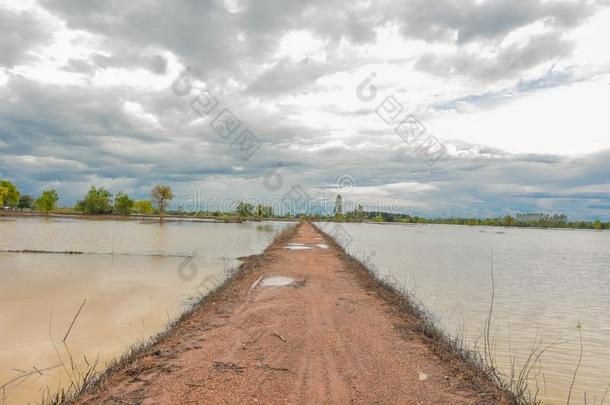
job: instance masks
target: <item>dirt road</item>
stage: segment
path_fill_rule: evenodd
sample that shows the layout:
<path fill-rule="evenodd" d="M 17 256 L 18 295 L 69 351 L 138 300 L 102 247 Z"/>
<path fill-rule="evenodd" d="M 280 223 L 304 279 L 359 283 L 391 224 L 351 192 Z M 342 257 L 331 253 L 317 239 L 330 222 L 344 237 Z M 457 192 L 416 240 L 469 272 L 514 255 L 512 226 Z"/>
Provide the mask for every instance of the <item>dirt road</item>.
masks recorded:
<path fill-rule="evenodd" d="M 82 403 L 109 404 L 297 403 L 326 404 L 362 403 L 367 404 L 457 404 L 498 403 L 473 385 L 456 366 L 443 363 L 417 335 L 406 335 L 400 331 L 407 320 L 392 312 L 392 308 L 375 290 L 368 288 L 362 276 L 350 269 L 337 248 L 328 241 L 310 224 L 304 223 L 291 239 L 268 249 L 257 266 L 235 282 L 215 300 L 198 309 L 175 329 L 169 337 L 154 345 L 117 373 L 99 390 L 83 398 Z"/>

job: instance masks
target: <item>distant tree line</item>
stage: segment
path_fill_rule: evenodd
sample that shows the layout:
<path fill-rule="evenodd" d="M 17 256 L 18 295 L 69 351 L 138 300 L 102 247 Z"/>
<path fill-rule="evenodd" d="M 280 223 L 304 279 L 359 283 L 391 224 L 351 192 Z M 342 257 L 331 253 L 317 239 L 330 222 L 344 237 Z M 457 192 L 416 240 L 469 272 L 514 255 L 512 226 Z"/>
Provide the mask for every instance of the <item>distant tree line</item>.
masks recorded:
<path fill-rule="evenodd" d="M 475 218 L 459 217 L 437 218 L 427 218 L 416 215 L 412 216 L 408 214 L 399 214 L 375 211 L 369 212 L 355 210 L 339 215 L 312 215 L 317 220 L 326 220 L 344 222 L 377 222 L 427 224 L 447 224 L 477 226 L 499 226 L 508 227 L 512 226 L 521 227 L 554 228 L 595 229 L 610 229 L 610 222 L 603 222 L 598 219 L 594 221 L 555 221 L 544 219 L 533 221 L 520 221 L 510 215 L 490 218 Z"/>
<path fill-rule="evenodd" d="M 78 201 L 74 207 L 74 211 L 85 214 L 102 215 L 112 214 L 117 215 L 124 215 L 139 214 L 144 215 L 159 214 L 162 222 L 166 210 L 173 196 L 170 186 L 158 185 L 151 190 L 151 200 L 133 200 L 125 193 L 119 191 L 115 196 L 103 187 L 91 186 L 84 198 Z M 0 205 L 1 209 L 24 210 L 37 210 L 47 214 L 58 209 L 59 196 L 56 190 L 50 189 L 42 191 L 39 197 L 35 199 L 29 195 L 22 195 L 14 184 L 7 180 L 0 180 Z"/>
<path fill-rule="evenodd" d="M 232 220 L 239 221 L 244 219 L 271 218 L 283 218 L 288 219 L 294 217 L 289 213 L 282 215 L 275 213 L 273 207 L 262 204 L 253 205 L 253 204 L 246 202 L 238 202 L 233 211 L 229 212 L 214 210 L 216 211 L 205 211 L 201 210 L 197 211 L 191 211 L 187 212 L 180 209 L 170 212 L 171 214 L 180 215 L 187 215 L 190 217 L 202 217 L 200 218 L 212 217 L 227 220 Z"/>
<path fill-rule="evenodd" d="M 294 217 L 306 217 L 316 220 L 344 222 L 389 222 L 412 223 L 447 224 L 478 226 L 504 226 L 591 229 L 610 229 L 610 222 L 594 221 L 569 221 L 565 214 L 525 213 L 492 218 L 478 218 L 456 217 L 431 219 L 407 214 L 391 213 L 379 211 L 365 211 L 362 205 L 357 205 L 356 209 L 343 213 L 343 197 L 338 193 L 332 215 L 312 214 L 299 214 Z M 168 212 L 169 204 L 174 196 L 171 186 L 157 184 L 151 191 L 150 200 L 135 200 L 121 190 L 114 195 L 103 187 L 92 185 L 84 197 L 75 204 L 74 211 L 84 214 L 99 215 L 159 215 L 161 223 L 166 214 L 185 215 L 182 210 Z M 22 195 L 14 184 L 7 180 L 0 180 L 0 208 L 16 210 L 37 210 L 47 214 L 58 209 L 59 195 L 54 189 L 43 190 L 37 198 L 27 195 Z M 217 217 L 227 219 L 233 216 L 239 220 L 246 218 L 292 218 L 292 214 L 277 215 L 271 206 L 260 204 L 254 205 L 247 202 L 238 202 L 233 213 L 216 211 L 212 212 L 188 212 L 189 216 L 198 217 Z"/>
<path fill-rule="evenodd" d="M 104 214 L 125 215 L 137 214 L 144 215 L 158 214 L 162 223 L 169 203 L 173 198 L 173 193 L 170 186 L 164 185 L 156 185 L 151 191 L 151 200 L 134 200 L 126 193 L 119 191 L 114 197 L 109 191 L 102 187 L 91 186 L 84 198 L 76 203 L 75 210 L 87 214 L 106 215 Z"/>
<path fill-rule="evenodd" d="M 339 193 L 336 198 L 332 216 L 320 214 L 309 216 L 316 220 L 346 222 L 374 222 L 434 224 L 448 224 L 478 226 L 501 226 L 508 227 L 512 226 L 523 227 L 554 228 L 593 229 L 610 229 L 610 222 L 604 223 L 598 219 L 594 221 L 569 221 L 567 215 L 563 214 L 525 213 L 516 214 L 515 217 L 509 215 L 491 218 L 470 218 L 466 217 L 428 218 L 406 214 L 377 211 L 365 211 L 360 203 L 354 210 L 343 213 L 343 199 Z"/>
<path fill-rule="evenodd" d="M 151 200 L 134 200 L 126 193 L 119 191 L 114 195 L 108 190 L 103 187 L 92 185 L 83 198 L 77 201 L 73 208 L 73 212 L 90 215 L 159 215 L 161 222 L 166 214 L 185 215 L 181 208 L 177 211 L 168 211 L 169 205 L 174 196 L 171 187 L 166 185 L 156 185 L 151 191 Z M 40 196 L 36 199 L 28 195 L 21 195 L 16 186 L 8 180 L 1 180 L 0 185 L 0 200 L 2 209 L 37 210 L 48 214 L 58 210 L 59 194 L 52 189 L 42 191 Z M 270 218 L 275 216 L 273 207 L 261 204 L 253 205 L 246 202 L 239 202 L 231 215 L 238 218 Z M 227 213 L 217 211 L 212 213 L 206 212 L 187 213 L 191 216 L 205 216 L 226 217 Z M 291 217 L 290 213 L 284 217 Z"/>
<path fill-rule="evenodd" d="M 7 209 L 30 210 L 37 209 L 46 213 L 56 209 L 59 198 L 56 192 L 51 189 L 42 191 L 40 196 L 35 199 L 29 195 L 22 195 L 14 184 L 7 180 L 0 180 L 0 209 Z"/>

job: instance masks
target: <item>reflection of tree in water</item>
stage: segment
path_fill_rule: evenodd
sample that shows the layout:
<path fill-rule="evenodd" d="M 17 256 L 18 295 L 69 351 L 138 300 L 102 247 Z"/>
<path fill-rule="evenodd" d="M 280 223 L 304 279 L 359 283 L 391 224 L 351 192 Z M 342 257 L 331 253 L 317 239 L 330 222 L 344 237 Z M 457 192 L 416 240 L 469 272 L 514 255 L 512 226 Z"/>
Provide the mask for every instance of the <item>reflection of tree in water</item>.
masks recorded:
<path fill-rule="evenodd" d="M 256 230 L 258 231 L 265 232 L 273 232 L 275 231 L 275 227 L 271 224 L 261 224 L 256 226 Z"/>

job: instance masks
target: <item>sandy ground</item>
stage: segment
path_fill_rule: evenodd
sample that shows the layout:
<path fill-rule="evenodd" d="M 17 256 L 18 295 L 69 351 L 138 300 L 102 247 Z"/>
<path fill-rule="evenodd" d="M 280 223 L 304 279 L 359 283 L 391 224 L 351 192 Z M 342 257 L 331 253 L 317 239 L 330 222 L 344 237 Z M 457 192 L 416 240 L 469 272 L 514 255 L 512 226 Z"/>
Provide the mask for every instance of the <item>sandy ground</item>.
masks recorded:
<path fill-rule="evenodd" d="M 417 335 L 400 333 L 406 320 L 393 312 L 391 306 L 373 290 L 367 288 L 362 276 L 351 270 L 332 243 L 325 249 L 315 245 L 326 242 L 314 227 L 305 222 L 288 242 L 304 244 L 312 249 L 286 249 L 286 243 L 274 245 L 267 250 L 260 265 L 237 281 L 214 301 L 200 307 L 167 338 L 153 346 L 113 376 L 103 388 L 82 398 L 82 403 L 105 404 L 303 403 L 320 404 L 360 403 L 365 404 L 466 404 L 499 403 L 474 387 L 455 365 L 445 365 Z M 285 276 L 294 279 L 289 286 L 265 286 L 276 281 L 273 276 Z"/>

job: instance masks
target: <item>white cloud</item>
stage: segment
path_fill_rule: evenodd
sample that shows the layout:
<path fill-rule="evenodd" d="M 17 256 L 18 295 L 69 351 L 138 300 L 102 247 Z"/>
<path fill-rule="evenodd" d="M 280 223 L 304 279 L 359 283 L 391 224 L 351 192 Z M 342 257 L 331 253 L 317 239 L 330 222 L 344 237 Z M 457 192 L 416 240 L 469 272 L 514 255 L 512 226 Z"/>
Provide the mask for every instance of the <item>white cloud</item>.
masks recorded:
<path fill-rule="evenodd" d="M 9 79 L 8 75 L 2 70 L 0 70 L 0 87 L 4 86 L 8 81 Z"/>
<path fill-rule="evenodd" d="M 514 95 L 511 100 L 494 108 L 461 113 L 449 112 L 428 122 L 429 130 L 443 139 L 457 139 L 503 149 L 512 153 L 543 153 L 567 155 L 575 155 L 595 152 L 610 147 L 610 135 L 607 130 L 610 126 L 610 116 L 607 112 L 607 102 L 610 98 L 610 75 L 603 75 L 586 82 L 578 82 L 566 86 L 532 92 L 524 95 Z"/>
<path fill-rule="evenodd" d="M 597 214 L 607 199 L 607 190 L 599 185 L 605 150 L 610 148 L 608 101 L 610 94 L 610 57 L 607 52 L 610 12 L 602 2 L 553 2 L 534 0 L 463 1 L 458 8 L 453 1 L 353 2 L 309 0 L 304 2 L 227 0 L 207 3 L 157 3 L 144 8 L 118 1 L 92 4 L 51 0 L 20 2 L 10 0 L 0 4 L 0 17 L 12 30 L 0 40 L 0 62 L 1 176 L 16 176 L 24 188 L 38 189 L 43 183 L 60 183 L 65 193 L 94 181 L 146 192 L 151 183 L 165 180 L 182 192 L 202 183 L 213 193 L 261 194 L 261 178 L 272 165 L 283 162 L 287 183 L 301 185 L 314 192 L 329 185 L 338 173 L 354 175 L 358 181 L 353 195 L 375 196 L 391 207 L 398 195 L 406 205 L 423 213 L 455 212 L 499 213 L 505 206 L 566 209 L 583 216 Z M 415 113 L 431 133 L 446 141 L 451 158 L 428 167 L 422 155 L 408 147 L 374 111 L 383 99 L 393 95 L 408 113 Z M 222 139 L 209 128 L 210 117 L 199 118 L 189 107 L 193 95 L 205 87 L 263 141 L 261 152 L 245 163 L 229 140 Z M 171 82 L 190 65 L 193 94 L 180 98 L 170 91 Z M 355 95 L 359 84 L 373 72 L 377 96 L 368 103 Z M 552 200 L 559 193 L 571 194 L 579 202 L 572 204 Z M 543 177 L 552 184 L 536 181 L 536 176 Z M 593 203 L 588 194 L 600 194 Z"/>
<path fill-rule="evenodd" d="M 325 56 L 324 42 L 318 38 L 315 37 L 314 34 L 308 31 L 301 30 L 290 32 L 283 37 L 280 42 L 275 57 L 279 59 L 289 58 L 293 61 L 300 61 L 308 58 L 322 62 L 326 59 Z"/>

